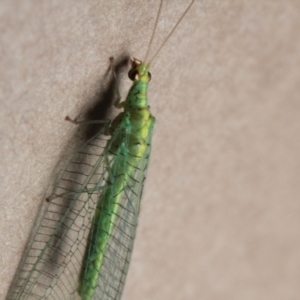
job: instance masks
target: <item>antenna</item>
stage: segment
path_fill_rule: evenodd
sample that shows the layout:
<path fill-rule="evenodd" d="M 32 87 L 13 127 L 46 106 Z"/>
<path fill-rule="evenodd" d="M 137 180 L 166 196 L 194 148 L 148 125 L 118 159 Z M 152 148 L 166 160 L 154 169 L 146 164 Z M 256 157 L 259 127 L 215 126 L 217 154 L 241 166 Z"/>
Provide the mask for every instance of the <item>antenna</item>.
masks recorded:
<path fill-rule="evenodd" d="M 149 51 L 152 45 L 153 40 L 155 32 L 156 32 L 158 22 L 161 12 L 161 11 L 163 0 L 161 0 L 160 3 L 159 9 L 157 15 L 156 19 L 152 33 L 148 48 L 145 56 L 144 62 L 146 62 L 147 56 L 148 58 Z"/>
<path fill-rule="evenodd" d="M 169 39 L 182 20 L 185 16 L 194 2 L 196 0 L 192 0 L 191 2 L 186 9 L 182 15 L 173 28 L 167 36 L 164 41 L 150 60 L 150 62 L 156 57 L 166 43 Z M 158 21 L 158 17 L 159 17 L 162 5 L 162 0 L 160 6 L 159 10 L 155 24 L 155 25 L 150 42 L 146 57 L 146 59 L 149 52 L 149 49 L 151 45 L 153 39 L 154 33 L 156 30 L 157 25 Z"/>

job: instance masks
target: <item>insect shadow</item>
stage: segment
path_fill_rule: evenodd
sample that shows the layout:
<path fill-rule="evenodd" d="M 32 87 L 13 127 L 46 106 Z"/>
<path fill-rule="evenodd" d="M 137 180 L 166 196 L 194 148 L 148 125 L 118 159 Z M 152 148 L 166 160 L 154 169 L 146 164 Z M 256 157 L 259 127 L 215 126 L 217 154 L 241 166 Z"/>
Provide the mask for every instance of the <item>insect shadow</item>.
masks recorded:
<path fill-rule="evenodd" d="M 84 119 L 88 121 L 103 120 L 107 120 L 112 107 L 118 95 L 117 94 L 118 83 L 123 70 L 127 68 L 129 61 L 130 57 L 128 55 L 124 55 L 116 61 L 110 62 L 114 65 L 110 65 L 102 81 L 103 82 L 109 75 L 109 81 L 106 88 L 98 91 L 94 98 L 93 104 L 87 111 L 84 117 Z M 84 139 L 88 140 L 96 134 L 105 126 L 104 123 L 98 123 L 88 125 L 84 133 Z M 113 71 L 112 73 L 111 67 L 112 67 L 116 76 L 113 76 Z M 112 61 L 111 57 L 109 61 Z"/>
<path fill-rule="evenodd" d="M 91 122 L 98 120 L 107 120 L 112 111 L 113 105 L 117 98 L 117 82 L 128 64 L 129 56 L 125 54 L 115 60 L 113 65 L 114 73 L 110 65 L 100 82 L 106 82 L 88 101 L 92 104 L 80 118 L 84 120 L 83 125 L 78 125 L 76 132 L 61 152 L 60 158 L 57 163 L 52 174 L 53 182 L 50 194 L 43 202 L 40 213 L 36 220 L 24 255 L 13 283 L 16 287 L 33 285 L 30 295 L 38 297 L 52 296 L 62 298 L 67 295 L 76 295 L 81 266 L 96 204 L 102 187 L 96 187 L 100 177 L 105 180 L 105 167 L 94 167 L 101 158 L 101 153 L 110 137 L 103 134 L 106 122 Z M 94 187 L 94 192 L 89 192 L 90 185 Z M 61 175 L 57 177 L 58 169 L 62 169 Z M 85 193 L 81 190 L 85 187 Z"/>
<path fill-rule="evenodd" d="M 97 199 L 92 200 L 90 194 L 86 193 L 86 199 L 79 199 L 77 192 L 84 186 L 87 177 L 91 175 L 91 171 L 94 167 L 109 138 L 103 135 L 103 131 L 108 122 L 98 123 L 97 120 L 108 121 L 114 103 L 118 97 L 117 90 L 118 81 L 123 71 L 128 65 L 129 59 L 129 55 L 124 55 L 113 63 L 115 65 L 109 67 L 101 82 L 105 82 L 109 78 L 106 87 L 99 90 L 92 100 L 92 104 L 87 110 L 83 117 L 83 127 L 78 129 L 81 143 L 85 145 L 82 149 L 75 149 L 76 155 L 70 162 L 56 188 L 55 195 L 60 197 L 58 211 L 59 217 L 66 216 L 63 222 L 58 220 L 59 230 L 56 232 L 51 244 L 55 251 L 51 254 L 51 265 L 60 265 L 60 260 L 65 257 L 60 250 L 67 255 L 68 251 L 66 251 L 69 247 L 72 254 L 71 245 L 75 239 L 80 243 L 80 239 L 88 234 L 91 217 L 87 220 L 83 218 L 87 210 L 93 211 L 95 207 L 87 207 L 86 201 L 89 201 L 92 206 L 96 204 Z M 86 232 L 81 234 L 75 229 L 71 233 L 67 231 L 73 226 L 75 216 L 77 219 L 76 225 L 79 226 L 81 222 Z M 105 170 L 99 169 L 94 175 L 95 181 L 90 181 L 91 186 L 96 184 L 96 179 L 104 175 Z M 113 67 L 114 73 L 112 72 L 111 67 Z M 96 123 L 88 124 L 95 121 Z"/>

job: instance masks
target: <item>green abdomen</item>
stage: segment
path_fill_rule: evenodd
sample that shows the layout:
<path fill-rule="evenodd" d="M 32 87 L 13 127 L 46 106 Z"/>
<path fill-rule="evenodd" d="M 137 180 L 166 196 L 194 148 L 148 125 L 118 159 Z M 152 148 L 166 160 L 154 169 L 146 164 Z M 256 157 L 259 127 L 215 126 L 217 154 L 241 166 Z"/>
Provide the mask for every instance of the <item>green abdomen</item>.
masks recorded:
<path fill-rule="evenodd" d="M 109 241 L 112 237 L 114 229 L 116 230 L 115 223 L 119 213 L 120 207 L 120 201 L 124 192 L 124 186 L 128 180 L 128 177 L 132 171 L 132 167 L 125 163 L 118 161 L 121 170 L 115 174 L 114 182 L 108 183 L 98 201 L 96 211 L 94 216 L 87 249 L 85 254 L 83 266 L 81 271 L 79 292 L 83 300 L 87 300 L 91 299 L 93 295 L 98 282 L 98 278 L 100 273 L 104 274 L 105 270 L 102 270 L 105 256 L 108 251 Z"/>

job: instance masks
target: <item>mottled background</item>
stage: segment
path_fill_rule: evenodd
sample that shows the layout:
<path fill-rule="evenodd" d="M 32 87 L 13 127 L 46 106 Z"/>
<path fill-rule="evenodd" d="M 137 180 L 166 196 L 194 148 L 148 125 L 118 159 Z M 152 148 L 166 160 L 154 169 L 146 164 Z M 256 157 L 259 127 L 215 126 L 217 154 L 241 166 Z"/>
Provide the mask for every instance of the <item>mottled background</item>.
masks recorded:
<path fill-rule="evenodd" d="M 152 64 L 152 79 L 149 94 L 151 108 L 157 119 L 154 135 L 151 161 L 144 194 L 137 237 L 123 300 L 153 299 L 160 300 L 226 299 L 231 300 L 299 300 L 300 289 L 300 90 L 300 2 L 291 0 L 226 0 L 197 0 L 187 16 Z M 36 214 L 62 159 L 65 149 L 72 146 L 71 139 L 78 129 L 74 125 L 63 121 L 66 115 L 77 116 L 92 106 L 109 65 L 108 58 L 113 55 L 118 61 L 127 55 L 144 59 L 159 1 L 74 1 L 2 0 L 0 4 L 0 145 L 1 164 L 0 175 L 0 298 L 4 299 L 16 269 Z M 187 5 L 186 1 L 170 0 L 164 7 L 152 51 L 157 48 Z M 124 71 L 119 77 L 123 98 L 130 83 Z"/>

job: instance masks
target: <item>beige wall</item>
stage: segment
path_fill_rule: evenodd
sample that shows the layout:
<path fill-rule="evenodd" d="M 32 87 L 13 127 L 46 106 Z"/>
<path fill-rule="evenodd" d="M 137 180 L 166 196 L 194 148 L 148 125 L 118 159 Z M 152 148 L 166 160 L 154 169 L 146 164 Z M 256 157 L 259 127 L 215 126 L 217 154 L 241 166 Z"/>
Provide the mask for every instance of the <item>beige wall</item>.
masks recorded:
<path fill-rule="evenodd" d="M 157 119 L 154 136 L 151 161 L 146 184 L 137 238 L 123 299 L 186 300 L 190 299 L 267 300 L 296 300 L 300 293 L 300 154 L 300 1 L 251 0 L 205 1 L 197 0 L 192 9 L 152 65 L 152 79 L 149 94 L 151 108 Z M 108 57 L 120 59 L 125 53 L 143 60 L 159 1 L 43 1 L 33 0 L 21 1 L 1 0 L 0 7 L 0 152 L 1 157 L 0 190 L 0 299 L 4 298 L 17 266 L 37 211 L 65 147 L 71 147 L 70 139 L 77 130 L 75 126 L 64 121 L 65 115 L 76 116 L 83 110 L 91 107 L 108 66 Z M 164 7 L 161 25 L 153 48 L 157 47 L 184 9 L 185 3 L 172 0 Z M 124 96 L 130 83 L 126 75 L 122 73 L 120 87 Z"/>

